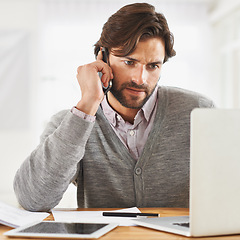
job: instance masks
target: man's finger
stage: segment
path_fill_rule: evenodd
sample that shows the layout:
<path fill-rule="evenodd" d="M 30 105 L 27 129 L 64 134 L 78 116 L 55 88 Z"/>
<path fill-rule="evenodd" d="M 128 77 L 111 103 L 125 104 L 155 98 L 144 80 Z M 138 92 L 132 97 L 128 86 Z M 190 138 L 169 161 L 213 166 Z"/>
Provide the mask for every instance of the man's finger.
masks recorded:
<path fill-rule="evenodd" d="M 97 56 L 97 60 L 102 60 L 103 59 L 103 55 L 101 49 L 100 49 Z"/>

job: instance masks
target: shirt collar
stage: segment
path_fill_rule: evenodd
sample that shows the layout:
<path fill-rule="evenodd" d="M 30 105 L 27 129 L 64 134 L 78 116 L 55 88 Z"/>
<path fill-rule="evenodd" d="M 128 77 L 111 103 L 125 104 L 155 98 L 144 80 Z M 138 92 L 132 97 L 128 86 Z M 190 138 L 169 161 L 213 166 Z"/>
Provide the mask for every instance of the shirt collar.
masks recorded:
<path fill-rule="evenodd" d="M 144 105 L 138 112 L 135 117 L 135 120 L 138 119 L 137 122 L 143 121 L 142 120 L 144 117 L 147 122 L 151 119 L 150 118 L 152 113 L 157 102 L 158 95 L 157 92 L 158 87 L 156 87 L 153 92 L 153 93 L 148 100 Z M 107 100 L 107 99 L 106 95 L 101 103 L 101 104 L 104 114 L 110 123 L 112 125 L 115 127 L 117 126 L 117 122 L 122 120 L 123 121 L 122 117 L 114 110 L 112 109 Z"/>
<path fill-rule="evenodd" d="M 121 117 L 109 104 L 107 100 L 107 96 L 105 94 L 105 96 L 102 102 L 101 101 L 101 106 L 103 110 L 104 114 L 112 126 L 113 125 L 115 128 L 117 125 L 118 118 L 120 119 Z"/>

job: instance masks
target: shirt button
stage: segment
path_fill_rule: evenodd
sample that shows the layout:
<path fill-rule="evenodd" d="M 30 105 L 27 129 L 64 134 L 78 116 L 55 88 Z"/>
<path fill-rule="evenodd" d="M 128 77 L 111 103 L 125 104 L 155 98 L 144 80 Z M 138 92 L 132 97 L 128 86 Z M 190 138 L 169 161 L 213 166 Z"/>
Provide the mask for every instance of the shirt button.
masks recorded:
<path fill-rule="evenodd" d="M 134 130 L 130 130 L 129 134 L 131 135 L 129 136 L 134 136 L 135 132 Z"/>
<path fill-rule="evenodd" d="M 117 116 L 117 120 L 120 121 L 121 119 L 121 118 L 118 114 Z"/>
<path fill-rule="evenodd" d="M 135 171 L 136 175 L 140 175 L 142 173 L 142 169 L 140 168 L 136 168 Z"/>

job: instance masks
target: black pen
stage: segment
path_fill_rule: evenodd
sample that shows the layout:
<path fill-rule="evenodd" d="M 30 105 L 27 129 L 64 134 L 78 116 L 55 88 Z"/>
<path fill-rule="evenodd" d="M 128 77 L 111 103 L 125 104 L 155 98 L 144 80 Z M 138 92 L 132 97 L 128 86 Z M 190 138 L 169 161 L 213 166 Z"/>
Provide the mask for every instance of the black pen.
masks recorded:
<path fill-rule="evenodd" d="M 138 217 L 142 216 L 149 217 L 159 217 L 159 214 L 155 213 L 138 213 L 122 212 L 103 212 L 103 216 L 110 217 Z"/>

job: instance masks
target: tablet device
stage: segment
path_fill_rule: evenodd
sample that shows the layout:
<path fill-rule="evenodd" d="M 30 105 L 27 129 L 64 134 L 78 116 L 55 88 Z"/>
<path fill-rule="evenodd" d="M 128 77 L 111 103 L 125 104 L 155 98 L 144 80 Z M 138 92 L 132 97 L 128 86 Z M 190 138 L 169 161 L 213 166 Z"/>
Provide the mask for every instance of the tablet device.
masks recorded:
<path fill-rule="evenodd" d="M 118 224 L 111 224 L 89 223 L 75 223 L 65 222 L 45 221 L 37 222 L 20 227 L 9 231 L 3 234 L 6 236 L 13 237 L 28 237 L 33 238 L 31 237 L 52 238 L 98 238 L 115 228 Z"/>

